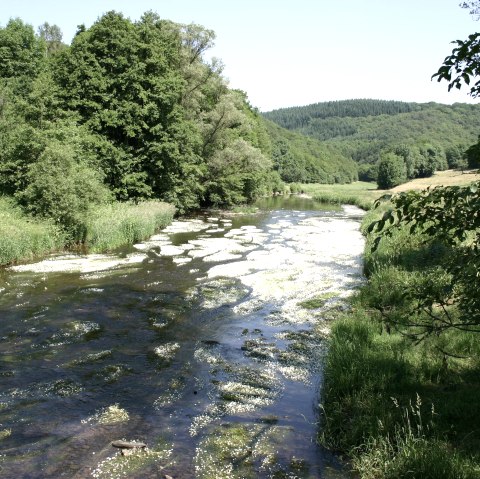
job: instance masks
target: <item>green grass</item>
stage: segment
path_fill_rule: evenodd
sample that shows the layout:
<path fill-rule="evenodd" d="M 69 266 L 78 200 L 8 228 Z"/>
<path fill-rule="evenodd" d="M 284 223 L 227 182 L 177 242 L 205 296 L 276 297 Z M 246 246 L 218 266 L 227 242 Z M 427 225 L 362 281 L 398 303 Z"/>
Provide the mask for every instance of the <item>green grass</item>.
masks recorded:
<path fill-rule="evenodd" d="M 25 214 L 21 210 L 12 199 L 5 197 L 0 197 L 0 265 L 6 265 L 21 261 L 30 261 L 63 247 L 65 240 L 64 234 L 51 221 L 35 219 Z"/>
<path fill-rule="evenodd" d="M 349 456 L 356 471 L 362 479 L 431 478 L 449 479 L 480 478 L 480 334 L 455 330 L 429 336 L 417 344 L 406 335 L 414 330 L 405 324 L 411 319 L 417 300 L 409 292 L 441 295 L 449 283 L 449 275 L 444 271 L 445 258 L 451 255 L 450 248 L 403 229 L 381 242 L 377 251 L 371 252 L 372 238 L 367 236 L 364 267 L 369 280 L 351 301 L 352 310 L 333 323 L 325 366 L 325 379 L 322 402 L 324 414 L 319 437 L 324 444 Z M 367 213 L 362 227 L 363 232 L 372 220 L 382 215 L 387 205 Z M 450 314 L 454 317 L 453 305 Z"/>
<path fill-rule="evenodd" d="M 311 196 L 316 200 L 320 202 L 334 204 L 352 204 L 358 206 L 363 209 L 367 210 L 371 209 L 375 200 L 382 195 L 382 191 L 379 191 L 375 183 L 362 182 L 358 181 L 350 184 L 304 184 L 300 185 L 300 190 Z"/>
<path fill-rule="evenodd" d="M 117 203 L 95 207 L 90 212 L 86 224 L 87 231 L 86 238 L 86 246 L 90 252 L 103 252 L 112 250 L 124 245 L 131 244 L 147 239 L 160 229 L 166 226 L 172 221 L 175 209 L 172 205 L 158 201 L 148 201 L 137 204 L 129 203 Z"/>
<path fill-rule="evenodd" d="M 86 235 L 86 247 L 91 252 L 106 252 L 122 246 L 144 240 L 171 222 L 176 209 L 168 204 L 157 201 L 149 201 L 138 204 L 122 203 L 115 203 L 91 208 L 85 221 Z M 31 261 L 43 257 L 52 252 L 63 250 L 66 246 L 68 239 L 60 227 L 45 219 L 34 218 L 24 213 L 12 198 L 0 197 L 0 265 L 6 265 L 18 262 Z"/>

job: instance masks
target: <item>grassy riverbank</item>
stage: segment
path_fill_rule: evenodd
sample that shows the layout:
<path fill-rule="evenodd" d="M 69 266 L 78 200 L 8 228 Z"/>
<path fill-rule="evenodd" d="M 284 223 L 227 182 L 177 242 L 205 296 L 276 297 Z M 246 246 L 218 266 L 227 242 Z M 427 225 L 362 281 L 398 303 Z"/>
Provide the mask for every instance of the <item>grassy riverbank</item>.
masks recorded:
<path fill-rule="evenodd" d="M 0 265 L 4 265 L 17 261 L 22 260 L 26 261 L 35 259 L 63 247 L 65 240 L 65 236 L 61 230 L 50 221 L 42 220 L 35 220 L 23 213 L 21 209 L 10 199 L 5 197 L 0 197 Z"/>
<path fill-rule="evenodd" d="M 368 210 L 372 207 L 375 200 L 385 192 L 377 189 L 376 183 L 363 182 L 359 181 L 348 184 L 336 184 L 332 185 L 320 184 L 303 184 L 299 185 L 299 189 L 319 202 L 331 204 L 352 204 L 360 207 L 363 209 Z"/>
<path fill-rule="evenodd" d="M 423 189 L 428 187 L 462 185 L 470 184 L 471 182 L 480 180 L 480 173 L 473 170 L 468 172 L 463 172 L 456 170 L 437 171 L 433 176 L 426 178 L 415 179 L 396 187 L 391 190 L 378 190 L 376 183 L 366 182 L 359 181 L 347 184 L 296 184 L 290 185 L 293 189 L 292 193 L 297 193 L 301 191 L 319 201 L 324 203 L 337 204 L 351 204 L 356 205 L 366 210 L 371 209 L 375 200 L 379 197 L 386 193 L 397 193 L 403 191 Z"/>
<path fill-rule="evenodd" d="M 158 201 L 148 201 L 137 204 L 129 203 L 115 203 L 92 207 L 86 215 L 82 226 L 85 231 L 85 246 L 89 252 L 106 252 L 122 246 L 146 239 L 162 228 L 166 226 L 172 221 L 175 210 L 174 206 Z M 67 236 L 60 227 L 49 220 L 30 217 L 21 210 L 11 198 L 0 197 L 0 266 L 18 262 L 31 261 L 55 251 L 60 251 L 64 249 L 68 240 Z"/>
<path fill-rule="evenodd" d="M 176 209 L 171 205 L 158 201 L 149 201 L 136 204 L 130 204 L 116 203 L 98 207 L 92 210 L 87 221 L 86 244 L 90 252 L 105 252 L 127 244 L 131 244 L 148 238 L 156 232 L 171 223 Z"/>
<path fill-rule="evenodd" d="M 429 237 L 410 233 L 408 227 L 381 241 L 379 249 L 372 252 L 373 237 L 367 234 L 365 253 L 365 271 L 369 280 L 352 300 L 352 309 L 332 325 L 330 344 L 325 366 L 325 381 L 322 400 L 324 412 L 320 439 L 325 445 L 348 456 L 353 467 L 362 479 L 393 478 L 452 479 L 480 478 L 480 334 L 452 329 L 441 334 L 431 334 L 420 342 L 408 337 L 412 330 L 404 323 L 418 308 L 418 302 L 422 295 L 434 295 L 449 285 L 449 277 L 444 267 L 446 259 L 452 256 L 450 248 Z M 362 227 L 364 232 L 371 221 L 380 217 L 388 206 L 368 212 Z"/>

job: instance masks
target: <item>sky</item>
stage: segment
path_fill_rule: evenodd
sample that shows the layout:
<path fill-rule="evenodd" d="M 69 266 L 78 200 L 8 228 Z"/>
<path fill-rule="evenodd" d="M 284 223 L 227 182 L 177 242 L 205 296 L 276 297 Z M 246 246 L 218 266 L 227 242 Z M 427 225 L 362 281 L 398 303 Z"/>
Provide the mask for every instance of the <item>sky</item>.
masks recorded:
<path fill-rule="evenodd" d="M 197 23 L 216 32 L 215 46 L 207 53 L 207 59 L 215 56 L 225 64 L 224 74 L 231 88 L 245 90 L 252 105 L 262 111 L 327 101 L 366 98 L 420 102 L 434 102 L 450 104 L 456 102 L 475 103 L 465 90 L 448 92 L 447 83 L 430 79 L 454 47 L 451 42 L 457 39 L 463 40 L 480 28 L 480 24 L 458 5 L 460 0 L 80 0 L 0 0 L 0 26 L 5 26 L 10 18 L 18 17 L 36 28 L 45 22 L 58 25 L 64 34 L 64 42 L 70 43 L 79 24 L 90 26 L 105 12 L 115 10 L 136 21 L 145 11 L 153 10 L 163 18 L 179 23 Z"/>

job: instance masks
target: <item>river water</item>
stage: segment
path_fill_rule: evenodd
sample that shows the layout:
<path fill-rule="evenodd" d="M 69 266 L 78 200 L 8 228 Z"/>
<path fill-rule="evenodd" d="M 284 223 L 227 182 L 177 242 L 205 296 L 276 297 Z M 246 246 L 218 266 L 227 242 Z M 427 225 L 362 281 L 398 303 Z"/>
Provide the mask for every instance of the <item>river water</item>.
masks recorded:
<path fill-rule="evenodd" d="M 42 262 L 14 267 L 0 273 L 0 478 L 164 478 L 295 478 L 345 477 L 335 459 L 317 445 L 322 366 L 329 320 L 345 306 L 344 299 L 362 281 L 361 270 L 362 235 L 358 232 L 361 211 L 353 207 L 333 208 L 297 197 L 262 200 L 259 214 L 212 217 L 206 214 L 179 220 L 146 242 L 110 255 L 56 256 Z M 122 457 L 110 442 L 120 439 L 145 442 L 147 449 Z"/>

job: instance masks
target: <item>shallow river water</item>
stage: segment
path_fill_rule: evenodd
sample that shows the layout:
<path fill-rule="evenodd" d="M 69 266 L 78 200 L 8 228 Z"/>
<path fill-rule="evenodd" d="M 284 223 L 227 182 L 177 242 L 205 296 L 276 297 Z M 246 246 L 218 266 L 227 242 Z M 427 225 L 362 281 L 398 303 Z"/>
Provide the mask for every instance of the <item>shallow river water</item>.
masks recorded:
<path fill-rule="evenodd" d="M 361 211 L 353 207 L 329 208 L 301 198 L 274 198 L 260 202 L 261 212 L 252 216 L 201 216 L 179 220 L 146 242 L 111 255 L 67 255 L 0 271 L 0 478 L 164 478 L 293 478 L 345 477 L 335 459 L 317 445 L 322 362 L 329 319 L 344 306 L 344 299 L 361 280 L 362 237 L 358 230 Z M 122 457 L 110 442 L 120 439 L 145 442 L 148 448 Z"/>

